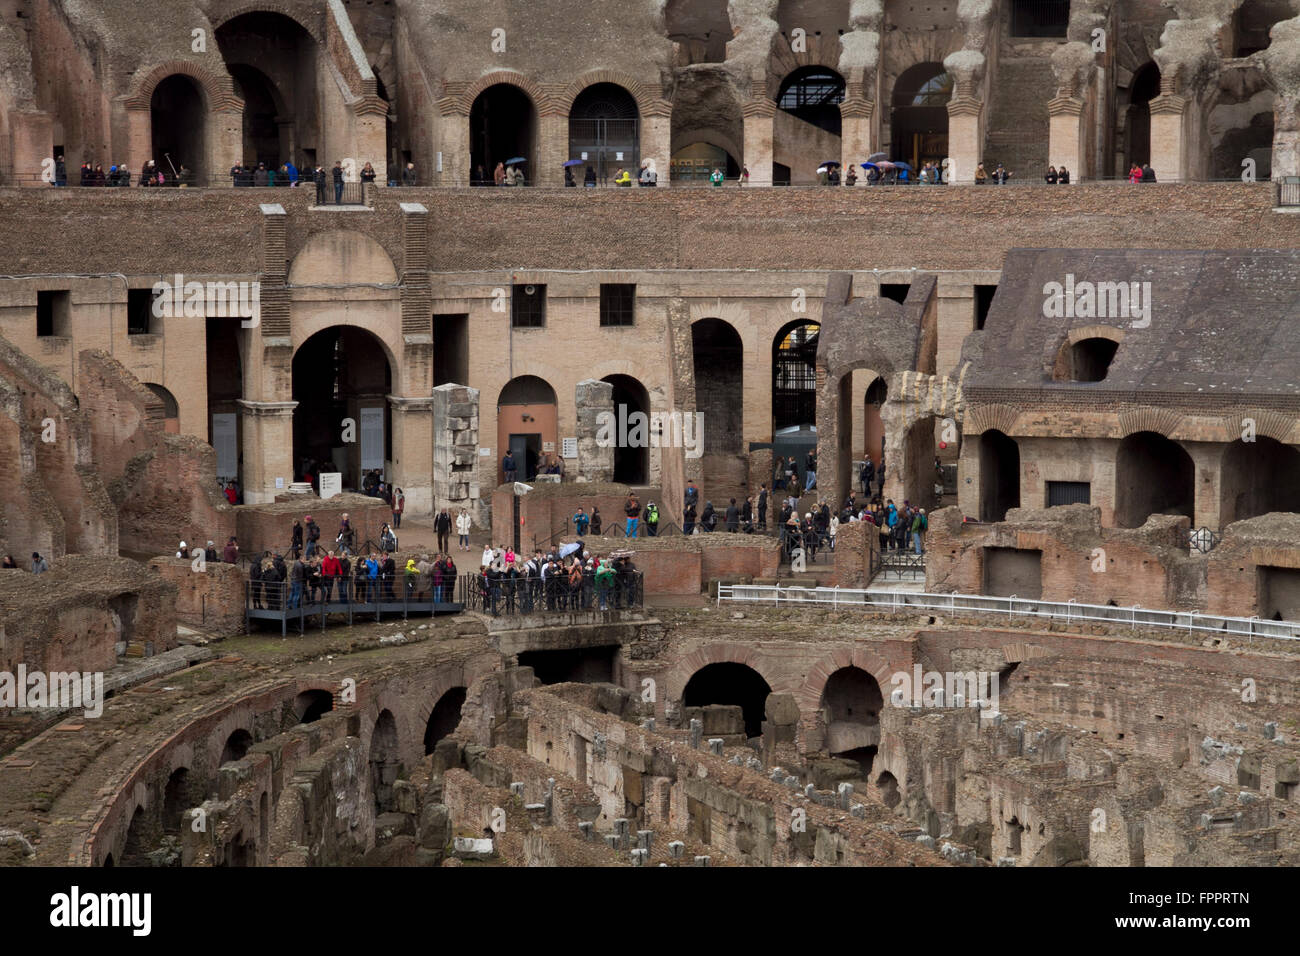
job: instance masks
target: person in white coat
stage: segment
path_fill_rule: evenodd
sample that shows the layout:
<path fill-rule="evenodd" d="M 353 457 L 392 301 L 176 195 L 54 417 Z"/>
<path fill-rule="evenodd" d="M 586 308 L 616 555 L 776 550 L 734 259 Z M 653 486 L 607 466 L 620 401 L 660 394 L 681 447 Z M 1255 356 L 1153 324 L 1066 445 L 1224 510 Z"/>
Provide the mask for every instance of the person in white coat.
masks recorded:
<path fill-rule="evenodd" d="M 470 550 L 469 541 L 469 536 L 471 528 L 471 517 L 466 509 L 461 509 L 456 519 L 456 526 L 460 550 L 468 552 Z"/>

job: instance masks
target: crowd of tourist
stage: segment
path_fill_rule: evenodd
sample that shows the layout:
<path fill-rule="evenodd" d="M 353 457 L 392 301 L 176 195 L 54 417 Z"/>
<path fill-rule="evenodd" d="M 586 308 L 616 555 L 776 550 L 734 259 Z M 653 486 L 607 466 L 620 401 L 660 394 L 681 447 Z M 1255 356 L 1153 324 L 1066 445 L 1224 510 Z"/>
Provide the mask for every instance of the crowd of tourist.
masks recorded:
<path fill-rule="evenodd" d="M 640 602 L 640 577 L 629 552 L 616 552 L 603 557 L 587 551 L 580 537 L 576 542 L 556 544 L 546 551 L 538 549 L 530 556 L 515 553 L 509 546 L 485 547 L 475 584 L 484 609 L 495 616 L 501 613 L 530 613 L 535 610 L 606 610 L 637 606 Z"/>

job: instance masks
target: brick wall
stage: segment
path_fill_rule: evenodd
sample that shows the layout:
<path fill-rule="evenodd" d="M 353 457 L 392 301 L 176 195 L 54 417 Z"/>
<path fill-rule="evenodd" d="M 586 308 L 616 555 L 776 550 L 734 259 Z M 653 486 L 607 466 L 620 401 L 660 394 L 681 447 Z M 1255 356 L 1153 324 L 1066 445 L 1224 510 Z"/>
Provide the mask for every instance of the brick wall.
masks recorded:
<path fill-rule="evenodd" d="M 242 610 L 244 606 L 246 576 L 239 566 L 216 563 L 206 564 L 204 572 L 200 573 L 193 570 L 191 561 L 162 556 L 151 560 L 148 566 L 177 588 L 175 607 L 177 621 L 217 633 L 226 633 L 242 630 L 244 622 Z"/>
<path fill-rule="evenodd" d="M 334 548 L 342 513 L 348 513 L 358 550 L 368 538 L 377 543 L 383 523 L 391 523 L 392 512 L 382 499 L 353 494 L 344 494 L 325 500 L 313 495 L 285 495 L 272 504 L 235 507 L 236 529 L 241 553 L 256 553 L 267 550 L 286 553 L 291 543 L 293 521 L 304 523 L 304 544 L 306 534 L 304 517 L 310 514 L 321 529 L 321 544 L 328 549 Z M 219 553 L 225 541 L 214 539 Z"/>

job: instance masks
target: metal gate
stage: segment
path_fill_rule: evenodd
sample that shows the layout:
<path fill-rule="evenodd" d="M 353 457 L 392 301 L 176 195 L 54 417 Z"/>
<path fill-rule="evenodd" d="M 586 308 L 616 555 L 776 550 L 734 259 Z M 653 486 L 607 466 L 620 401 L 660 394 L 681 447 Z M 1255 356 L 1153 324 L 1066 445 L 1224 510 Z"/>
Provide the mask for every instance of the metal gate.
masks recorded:
<path fill-rule="evenodd" d="M 1090 482 L 1049 481 L 1047 485 L 1048 507 L 1079 503 L 1090 504 Z"/>
<path fill-rule="evenodd" d="M 581 183 L 588 165 L 594 170 L 599 184 L 605 185 L 615 177 L 619 168 L 625 168 L 635 181 L 639 171 L 639 119 L 574 119 L 570 120 L 570 158 L 585 160 L 585 166 L 576 168 L 575 179 Z"/>

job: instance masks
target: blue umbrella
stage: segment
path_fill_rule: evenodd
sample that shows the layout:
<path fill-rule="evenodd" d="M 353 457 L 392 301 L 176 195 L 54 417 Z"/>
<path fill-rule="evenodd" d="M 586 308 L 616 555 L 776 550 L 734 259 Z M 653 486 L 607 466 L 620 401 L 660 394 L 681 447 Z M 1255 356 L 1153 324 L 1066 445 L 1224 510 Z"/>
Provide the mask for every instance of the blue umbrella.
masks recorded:
<path fill-rule="evenodd" d="M 894 165 L 899 168 L 909 171 L 909 172 L 913 170 L 913 167 L 909 164 L 903 161 L 895 161 Z"/>
<path fill-rule="evenodd" d="M 527 159 L 523 157 L 517 157 L 506 161 L 506 165 L 527 164 Z"/>
<path fill-rule="evenodd" d="M 865 162 L 860 164 L 861 167 L 865 169 L 879 169 L 879 167 L 876 163 L 872 162 Z"/>
<path fill-rule="evenodd" d="M 583 165 L 585 161 L 576 159 L 566 161 L 561 165 L 564 167 L 569 167 L 577 165 Z"/>

